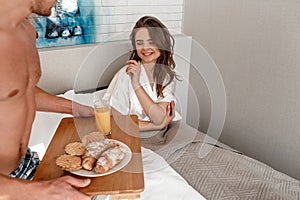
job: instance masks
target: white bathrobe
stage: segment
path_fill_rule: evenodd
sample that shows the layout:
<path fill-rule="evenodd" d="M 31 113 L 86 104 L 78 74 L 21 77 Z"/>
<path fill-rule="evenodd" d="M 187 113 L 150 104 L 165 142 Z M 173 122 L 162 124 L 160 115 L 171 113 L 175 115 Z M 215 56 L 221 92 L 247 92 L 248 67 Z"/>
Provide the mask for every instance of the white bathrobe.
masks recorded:
<path fill-rule="evenodd" d="M 127 65 L 118 71 L 115 75 L 110 84 L 105 95 L 102 100 L 111 105 L 115 109 L 124 115 L 129 114 L 133 114 L 137 115 L 140 120 L 146 121 L 150 121 L 149 117 L 145 113 L 132 87 L 130 75 L 129 76 L 126 72 Z M 147 75 L 145 69 L 143 65 L 141 65 L 140 82 L 142 86 L 151 99 L 156 103 L 161 102 L 167 102 L 176 101 L 175 95 L 174 93 L 176 84 L 174 80 L 168 85 L 164 88 L 163 93 L 163 97 L 157 97 L 156 90 L 156 83 L 154 83 L 153 90 L 152 89 Z M 176 120 L 180 119 L 179 113 L 176 113 Z M 165 79 L 163 84 L 167 83 L 168 79 Z"/>

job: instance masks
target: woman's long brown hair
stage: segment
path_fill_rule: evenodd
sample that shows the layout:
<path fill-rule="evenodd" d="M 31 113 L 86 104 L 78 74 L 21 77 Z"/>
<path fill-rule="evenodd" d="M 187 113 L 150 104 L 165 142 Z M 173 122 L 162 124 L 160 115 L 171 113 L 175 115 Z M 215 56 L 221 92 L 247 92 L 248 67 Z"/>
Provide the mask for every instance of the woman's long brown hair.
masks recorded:
<path fill-rule="evenodd" d="M 160 51 L 160 56 L 157 60 L 154 69 L 153 76 L 156 83 L 156 88 L 157 96 L 164 97 L 162 92 L 165 87 L 169 84 L 177 77 L 175 71 L 173 70 L 175 67 L 175 63 L 173 57 L 173 50 L 175 42 L 173 37 L 168 30 L 165 25 L 156 18 L 151 16 L 144 16 L 137 21 L 131 33 L 130 37 L 132 44 L 133 50 L 129 58 L 137 61 L 141 61 L 141 58 L 138 56 L 135 43 L 135 36 L 137 31 L 141 28 L 146 28 L 149 33 L 153 43 L 157 46 Z M 165 85 L 163 85 L 164 80 L 168 75 L 169 79 Z"/>

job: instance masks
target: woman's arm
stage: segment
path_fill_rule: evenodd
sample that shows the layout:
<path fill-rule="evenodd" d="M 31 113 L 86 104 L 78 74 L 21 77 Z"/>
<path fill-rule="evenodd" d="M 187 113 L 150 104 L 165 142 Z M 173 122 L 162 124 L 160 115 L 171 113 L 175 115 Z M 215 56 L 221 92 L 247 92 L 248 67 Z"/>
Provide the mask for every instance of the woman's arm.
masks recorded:
<path fill-rule="evenodd" d="M 159 126 L 163 125 L 164 121 L 164 119 L 168 116 L 166 110 L 168 106 L 169 103 L 167 102 L 156 103 L 150 98 L 146 92 L 143 87 L 140 86 L 139 88 L 135 90 L 136 95 L 143 109 L 146 114 L 151 120 L 151 122 L 155 125 Z"/>
<path fill-rule="evenodd" d="M 60 97 L 53 95 L 50 94 L 37 87 L 36 86 L 35 93 L 36 107 L 38 111 L 42 111 L 53 112 L 71 114 L 75 117 L 82 116 L 90 116 L 94 115 L 94 112 L 92 107 L 86 106 L 72 101 L 65 98 Z"/>
<path fill-rule="evenodd" d="M 127 74 L 131 74 L 131 83 L 137 97 L 143 109 L 147 116 L 151 119 L 151 123 L 156 126 L 162 126 L 166 117 L 167 117 L 166 109 L 169 103 L 167 102 L 163 102 L 157 103 L 152 100 L 144 89 L 140 83 L 140 79 L 141 67 L 139 63 L 137 61 L 133 60 L 129 60 L 128 62 L 129 66 L 126 70 Z"/>
<path fill-rule="evenodd" d="M 160 125 L 156 125 L 151 122 L 145 121 L 139 121 L 139 127 L 140 131 L 156 130 L 160 130 L 168 126 L 168 124 L 172 121 L 175 116 L 174 101 L 170 102 L 172 103 L 169 103 L 166 109 L 166 112 L 167 114 L 164 120 Z"/>

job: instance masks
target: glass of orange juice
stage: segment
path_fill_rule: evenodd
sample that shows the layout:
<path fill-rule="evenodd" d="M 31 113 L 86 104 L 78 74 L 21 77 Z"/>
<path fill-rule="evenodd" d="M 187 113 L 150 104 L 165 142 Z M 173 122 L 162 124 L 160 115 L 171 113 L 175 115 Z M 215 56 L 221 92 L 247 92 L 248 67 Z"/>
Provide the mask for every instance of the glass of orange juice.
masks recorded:
<path fill-rule="evenodd" d="M 111 134 L 111 113 L 110 115 L 111 111 L 110 106 L 106 104 L 100 100 L 96 100 L 98 101 L 94 102 L 94 108 L 96 124 L 99 131 L 99 132 L 105 134 L 103 135 L 107 135 Z"/>

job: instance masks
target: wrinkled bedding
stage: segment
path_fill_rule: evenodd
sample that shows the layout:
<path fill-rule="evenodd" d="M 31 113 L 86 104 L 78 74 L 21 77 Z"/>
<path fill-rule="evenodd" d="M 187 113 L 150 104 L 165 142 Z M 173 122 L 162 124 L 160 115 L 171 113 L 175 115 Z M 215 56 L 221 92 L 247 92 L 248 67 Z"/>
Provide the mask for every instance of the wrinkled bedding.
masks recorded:
<path fill-rule="evenodd" d="M 253 159 L 219 142 L 181 122 L 174 122 L 166 132 L 158 132 L 154 137 L 142 139 L 142 145 L 147 148 L 151 149 L 160 155 L 193 187 L 207 199 L 215 199 L 219 200 L 226 199 L 251 199 L 274 200 L 281 199 L 292 200 L 296 200 L 300 199 L 300 184 L 298 180 L 292 178 L 287 175 L 275 170 L 263 163 Z"/>

